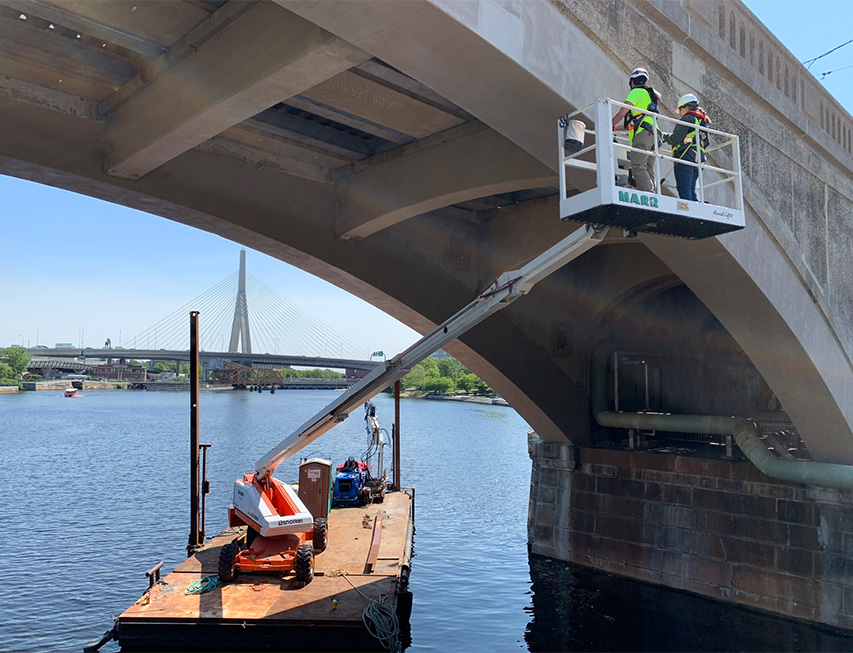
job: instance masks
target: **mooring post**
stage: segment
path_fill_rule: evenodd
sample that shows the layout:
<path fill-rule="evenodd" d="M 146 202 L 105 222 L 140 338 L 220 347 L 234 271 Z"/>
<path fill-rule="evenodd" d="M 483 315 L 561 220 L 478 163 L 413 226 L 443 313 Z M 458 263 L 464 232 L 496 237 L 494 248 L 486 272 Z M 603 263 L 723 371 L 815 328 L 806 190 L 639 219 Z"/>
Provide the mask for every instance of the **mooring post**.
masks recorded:
<path fill-rule="evenodd" d="M 190 311 L 190 451 L 190 532 L 187 548 L 188 556 L 196 552 L 201 547 L 201 541 L 199 525 L 200 517 L 200 490 L 199 473 L 200 451 L 198 410 L 199 384 L 198 374 L 199 370 L 198 325 L 199 311 Z"/>
<path fill-rule="evenodd" d="M 399 491 L 401 487 L 400 455 L 400 382 L 398 379 L 394 384 L 395 420 L 392 431 L 393 449 L 393 483 L 395 491 Z"/>

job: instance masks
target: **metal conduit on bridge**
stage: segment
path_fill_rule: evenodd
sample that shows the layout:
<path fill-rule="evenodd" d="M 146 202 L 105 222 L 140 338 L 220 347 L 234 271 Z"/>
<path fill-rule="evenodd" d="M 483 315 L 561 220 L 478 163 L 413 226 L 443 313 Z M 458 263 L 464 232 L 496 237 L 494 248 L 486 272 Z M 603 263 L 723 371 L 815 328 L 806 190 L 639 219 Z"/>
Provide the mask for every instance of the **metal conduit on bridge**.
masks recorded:
<path fill-rule="evenodd" d="M 609 351 L 600 346 L 593 351 L 591 365 L 591 407 L 595 421 L 601 426 L 611 428 L 651 430 L 673 432 L 684 432 L 711 435 L 732 435 L 744 455 L 763 473 L 770 477 L 785 481 L 841 489 L 853 489 L 853 466 L 823 462 L 787 460 L 773 455 L 760 437 L 760 427 L 756 421 L 746 418 L 706 415 L 688 415 L 664 413 L 627 413 L 607 410 L 607 366 Z"/>

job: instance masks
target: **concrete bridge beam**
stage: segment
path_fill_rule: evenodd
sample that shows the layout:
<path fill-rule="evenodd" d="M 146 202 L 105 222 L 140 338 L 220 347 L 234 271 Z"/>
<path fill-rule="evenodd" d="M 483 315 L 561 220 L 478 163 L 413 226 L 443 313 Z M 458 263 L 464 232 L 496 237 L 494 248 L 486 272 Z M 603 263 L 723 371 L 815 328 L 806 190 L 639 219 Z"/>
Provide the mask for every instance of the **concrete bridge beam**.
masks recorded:
<path fill-rule="evenodd" d="M 714 256 L 703 257 L 703 246 L 674 241 L 649 247 L 676 272 L 694 280 L 690 289 L 720 316 L 792 416 L 803 439 L 818 460 L 853 463 L 853 398 L 848 381 L 853 375 L 849 354 L 850 330 L 837 320 L 847 310 L 849 291 L 836 291 L 848 274 L 832 263 L 819 260 L 815 253 L 836 251 L 808 217 L 788 217 L 777 201 L 768 213 L 762 198 L 781 183 L 794 199 L 802 195 L 795 172 L 778 176 L 790 157 L 802 156 L 790 142 L 779 142 L 779 136 L 788 134 L 787 116 L 777 108 L 788 101 L 777 89 L 760 95 L 745 87 L 739 76 L 749 79 L 753 71 L 714 39 L 704 20 L 717 18 L 705 3 L 655 3 L 648 7 L 622 2 L 606 13 L 592 0 L 572 4 L 480 1 L 465 3 L 437 0 L 401 3 L 276 0 L 300 15 L 388 62 L 441 93 L 549 166 L 554 164 L 554 117 L 599 97 L 624 93 L 626 72 L 642 62 L 651 69 L 665 108 L 685 90 L 697 90 L 712 110 L 716 127 L 746 132 L 745 123 L 780 152 L 771 152 L 750 133 L 744 133 L 744 148 L 763 149 L 766 160 L 745 152 L 744 161 L 753 178 L 745 181 L 745 196 L 752 206 L 750 235 L 734 234 L 725 239 Z M 816 185 L 848 183 L 825 168 Z M 779 220 L 793 220 L 795 238 L 787 249 L 774 244 L 787 241 L 787 227 Z M 756 315 L 761 306 L 761 329 L 738 328 Z M 724 292 L 715 282 L 728 277 L 737 293 Z M 729 101 L 746 93 L 756 104 L 748 107 Z M 806 213 L 822 212 L 815 202 L 799 202 Z M 761 96 L 773 97 L 779 96 L 772 107 Z M 795 129 L 807 128 L 794 118 Z M 817 285 L 809 270 L 817 271 Z M 748 305 L 741 319 L 734 317 Z M 801 247 L 806 265 L 799 261 Z"/>
<path fill-rule="evenodd" d="M 353 165 L 337 183 L 337 231 L 342 239 L 360 239 L 409 218 L 461 202 L 491 195 L 532 188 L 558 185 L 558 179 L 552 170 L 499 134 L 480 124 L 463 126 L 408 146 L 394 156 L 378 155 L 375 159 Z"/>
<path fill-rule="evenodd" d="M 110 175 L 136 180 L 155 168 L 249 118 L 368 59 L 369 55 L 272 3 L 227 3 L 123 89 L 103 107 L 107 114 L 106 168 Z"/>

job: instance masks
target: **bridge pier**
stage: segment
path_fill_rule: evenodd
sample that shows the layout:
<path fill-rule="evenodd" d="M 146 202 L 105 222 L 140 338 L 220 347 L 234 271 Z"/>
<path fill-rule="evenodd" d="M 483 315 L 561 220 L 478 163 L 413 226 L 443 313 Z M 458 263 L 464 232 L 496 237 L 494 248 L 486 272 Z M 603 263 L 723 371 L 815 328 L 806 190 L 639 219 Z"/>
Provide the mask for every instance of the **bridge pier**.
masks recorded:
<path fill-rule="evenodd" d="M 853 626 L 853 493 L 778 481 L 764 475 L 748 461 L 705 458 L 650 451 L 628 451 L 616 448 L 577 447 L 568 443 L 548 442 L 531 433 L 528 443 L 532 466 L 528 527 L 530 552 L 788 617 L 849 629 Z"/>

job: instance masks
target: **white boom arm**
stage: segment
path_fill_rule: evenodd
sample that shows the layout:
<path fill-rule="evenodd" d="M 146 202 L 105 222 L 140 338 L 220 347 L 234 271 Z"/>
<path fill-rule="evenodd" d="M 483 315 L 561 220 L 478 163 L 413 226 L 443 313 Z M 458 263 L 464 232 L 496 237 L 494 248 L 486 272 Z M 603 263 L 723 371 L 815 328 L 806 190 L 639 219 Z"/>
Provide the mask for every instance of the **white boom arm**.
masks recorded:
<path fill-rule="evenodd" d="M 407 374 L 413 366 L 467 331 L 489 316 L 504 308 L 518 298 L 528 293 L 536 283 L 602 241 L 607 229 L 597 230 L 586 224 L 519 269 L 503 273 L 477 298 L 409 348 L 376 368 L 350 389 L 319 412 L 256 462 L 257 478 L 263 482 L 271 475 L 276 467 L 346 418 L 350 412 Z"/>

